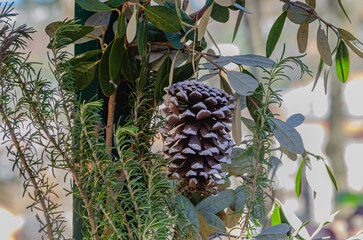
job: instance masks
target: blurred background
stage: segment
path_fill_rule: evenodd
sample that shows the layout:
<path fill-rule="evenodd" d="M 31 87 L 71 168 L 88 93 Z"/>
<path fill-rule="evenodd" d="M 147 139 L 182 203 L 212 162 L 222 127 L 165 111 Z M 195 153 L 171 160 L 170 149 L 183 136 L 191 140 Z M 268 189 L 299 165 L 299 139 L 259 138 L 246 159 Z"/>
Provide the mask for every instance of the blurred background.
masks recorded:
<path fill-rule="evenodd" d="M 324 94 L 323 79 L 319 81 L 314 91 L 311 91 L 319 61 L 319 56 L 316 45 L 316 34 L 318 22 L 311 23 L 307 55 L 303 60 L 313 72 L 314 77 L 306 76 L 300 79 L 299 71 L 288 71 L 291 81 L 280 82 L 277 87 L 282 89 L 282 97 L 284 101 L 280 109 L 273 109 L 284 119 L 299 112 L 305 116 L 305 122 L 297 128 L 303 139 L 306 149 L 310 152 L 325 157 L 336 175 L 340 191 L 335 192 L 322 162 L 312 161 L 313 171 L 306 170 L 306 177 L 303 182 L 303 192 L 299 199 L 295 194 L 295 178 L 299 163 L 286 158 L 282 158 L 282 164 L 277 173 L 277 196 L 284 205 L 296 213 L 302 221 L 311 220 L 307 228 L 311 234 L 321 222 L 325 222 L 334 211 L 341 210 L 332 224 L 327 225 L 321 234 L 336 239 L 347 239 L 363 229 L 363 64 L 362 60 L 350 50 L 351 67 L 348 82 L 342 85 L 335 74 L 335 67 L 332 67 L 329 78 L 328 95 Z M 231 43 L 237 12 L 231 12 L 230 19 L 226 25 L 214 22 L 207 27 L 217 43 L 223 55 L 252 54 L 265 55 L 265 44 L 269 30 L 276 19 L 280 15 L 283 4 L 277 0 L 246 0 L 246 8 L 253 14 L 244 14 L 241 26 L 233 45 Z M 38 224 L 32 212 L 26 208 L 31 202 L 27 196 L 23 196 L 22 182 L 17 171 L 12 172 L 12 163 L 7 160 L 6 147 L 0 147 L 0 240 L 29 240 L 42 238 L 37 230 Z M 43 76 L 52 79 L 47 64 L 47 44 L 49 39 L 43 30 L 48 23 L 74 17 L 74 0 L 15 0 L 15 12 L 20 13 L 15 19 L 18 25 L 25 23 L 37 30 L 27 50 L 31 52 L 31 61 L 43 63 Z M 336 0 L 318 0 L 316 9 L 319 15 L 329 22 L 346 29 L 358 38 L 363 40 L 363 11 L 361 0 L 346 0 L 342 2 L 353 24 L 350 24 L 339 7 Z M 271 59 L 280 58 L 284 42 L 286 45 L 286 56 L 299 56 L 296 40 L 297 25 L 287 21 L 283 33 Z M 70 197 L 59 195 L 68 222 L 66 236 L 71 237 L 72 202 Z M 194 11 L 202 7 L 205 0 L 191 0 L 191 5 L 188 10 Z M 331 46 L 336 45 L 336 37 L 329 31 Z M 57 176 L 61 186 L 68 187 L 61 176 Z M 209 48 L 214 44 L 207 38 Z M 314 200 L 312 191 L 318 192 Z"/>

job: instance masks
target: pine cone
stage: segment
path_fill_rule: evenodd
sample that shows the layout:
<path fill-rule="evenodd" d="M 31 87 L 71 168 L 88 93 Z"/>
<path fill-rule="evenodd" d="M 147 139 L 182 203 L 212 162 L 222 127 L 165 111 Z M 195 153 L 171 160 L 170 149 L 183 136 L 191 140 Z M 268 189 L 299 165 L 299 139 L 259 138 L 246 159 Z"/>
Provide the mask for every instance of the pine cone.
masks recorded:
<path fill-rule="evenodd" d="M 164 128 L 169 135 L 164 142 L 163 150 L 167 158 L 170 158 L 168 169 L 168 177 L 182 181 L 179 191 L 187 190 L 192 193 L 197 191 L 202 195 L 209 194 L 217 189 L 216 184 L 223 184 L 226 173 L 221 171 L 222 169 L 221 163 L 231 163 L 230 157 L 233 142 L 229 133 L 231 130 L 232 115 L 231 111 L 236 106 L 232 96 L 220 89 L 210 87 L 200 82 L 188 80 L 174 84 L 169 88 L 165 88 L 166 94 L 163 98 L 166 107 L 162 110 L 163 114 L 170 116 Z"/>

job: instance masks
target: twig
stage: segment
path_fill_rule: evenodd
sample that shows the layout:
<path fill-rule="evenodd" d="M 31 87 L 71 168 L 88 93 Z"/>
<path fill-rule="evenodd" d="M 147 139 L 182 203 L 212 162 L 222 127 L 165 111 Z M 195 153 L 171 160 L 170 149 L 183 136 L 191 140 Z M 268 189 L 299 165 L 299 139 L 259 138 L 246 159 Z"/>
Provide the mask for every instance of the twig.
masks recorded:
<path fill-rule="evenodd" d="M 193 13 L 189 15 L 192 19 L 194 22 L 198 21 L 202 16 L 207 9 L 206 4 L 203 8 L 198 11 Z"/>
<path fill-rule="evenodd" d="M 112 157 L 112 145 L 113 133 L 113 129 L 115 110 L 116 104 L 117 88 L 116 91 L 109 97 L 108 104 L 108 114 L 107 118 L 106 135 L 106 140 L 105 138 L 106 144 L 106 151 L 109 156 Z"/>

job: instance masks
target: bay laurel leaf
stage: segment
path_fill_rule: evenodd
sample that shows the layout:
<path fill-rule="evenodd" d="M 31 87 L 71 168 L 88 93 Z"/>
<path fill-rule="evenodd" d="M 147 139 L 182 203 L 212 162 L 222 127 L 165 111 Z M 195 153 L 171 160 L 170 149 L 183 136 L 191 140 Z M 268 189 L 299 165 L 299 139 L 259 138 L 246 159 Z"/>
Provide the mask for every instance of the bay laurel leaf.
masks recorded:
<path fill-rule="evenodd" d="M 165 32 L 173 33 L 178 32 L 181 28 L 181 24 L 178 15 L 171 9 L 167 7 L 163 6 L 148 6 L 143 9 L 148 20 L 153 24 L 159 29 Z"/>
<path fill-rule="evenodd" d="M 236 0 L 214 0 L 214 2 L 221 6 L 226 7 L 232 6 L 232 5 L 236 3 Z"/>
<path fill-rule="evenodd" d="M 137 14 L 136 5 L 134 5 L 133 13 L 127 26 L 126 33 L 127 42 L 130 43 L 133 41 L 136 35 L 137 29 Z"/>
<path fill-rule="evenodd" d="M 112 9 L 111 7 L 103 3 L 98 0 L 75 0 L 76 3 L 84 9 L 89 11 L 92 12 L 102 12 L 111 11 Z"/>
<path fill-rule="evenodd" d="M 198 27 L 198 41 L 201 41 L 203 38 L 206 31 L 209 20 L 213 7 L 214 4 L 211 4 L 204 13 L 201 18 Z"/>
<path fill-rule="evenodd" d="M 339 28 L 338 29 L 338 30 L 346 44 L 360 57 L 363 58 L 363 43 L 349 32 L 343 29 Z"/>
<path fill-rule="evenodd" d="M 282 32 L 283 27 L 287 16 L 287 11 L 284 11 L 277 19 L 274 23 L 270 30 L 266 44 L 266 57 L 269 58 L 274 50 Z"/>
<path fill-rule="evenodd" d="M 304 53 L 306 51 L 308 42 L 309 28 L 309 23 L 308 21 L 304 21 L 300 26 L 297 33 L 297 42 L 299 50 L 300 53 Z"/>
<path fill-rule="evenodd" d="M 332 54 L 328 41 L 327 35 L 326 35 L 324 30 L 319 26 L 317 34 L 317 47 L 320 55 L 324 62 L 329 66 L 333 65 L 332 64 Z"/>

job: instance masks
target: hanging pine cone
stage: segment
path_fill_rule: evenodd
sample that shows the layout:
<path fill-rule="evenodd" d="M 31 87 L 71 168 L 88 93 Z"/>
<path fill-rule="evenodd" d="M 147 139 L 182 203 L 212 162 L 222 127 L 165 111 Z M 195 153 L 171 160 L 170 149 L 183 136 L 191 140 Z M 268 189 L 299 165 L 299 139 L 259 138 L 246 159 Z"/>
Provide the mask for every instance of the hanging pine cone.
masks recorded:
<path fill-rule="evenodd" d="M 216 188 L 216 184 L 223 184 L 224 180 L 220 177 L 225 177 L 226 173 L 221 171 L 222 169 L 221 163 L 231 163 L 230 157 L 233 142 L 229 133 L 231 130 L 232 115 L 231 111 L 236 106 L 232 96 L 220 89 L 212 88 L 200 82 L 188 80 L 174 84 L 169 88 L 165 88 L 167 94 L 163 96 L 165 107 L 162 111 L 164 115 L 170 115 L 164 129 L 170 135 L 165 139 L 163 150 L 165 154 L 170 160 L 168 167 L 168 177 L 181 181 L 180 191 L 186 189 L 192 193 L 196 191 L 204 195 L 214 191 Z"/>

